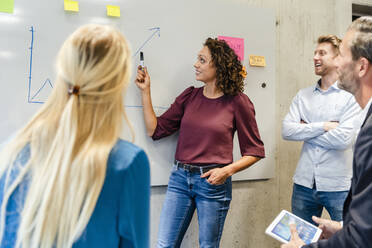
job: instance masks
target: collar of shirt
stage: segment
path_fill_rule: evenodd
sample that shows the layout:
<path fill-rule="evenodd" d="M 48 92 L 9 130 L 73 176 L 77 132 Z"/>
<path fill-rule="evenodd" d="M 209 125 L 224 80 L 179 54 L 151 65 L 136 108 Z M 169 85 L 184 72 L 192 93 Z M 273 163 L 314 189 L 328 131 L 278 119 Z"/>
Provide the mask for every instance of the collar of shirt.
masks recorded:
<path fill-rule="evenodd" d="M 363 108 L 363 112 L 366 111 L 366 113 L 369 109 L 372 102 L 372 97 L 371 97 L 368 102 L 364 109 Z"/>
<path fill-rule="evenodd" d="M 365 118 L 372 102 L 372 97 L 371 97 L 368 102 L 367 104 L 362 110 L 360 114 L 361 118 L 360 116 L 361 121 L 364 121 Z"/>
<path fill-rule="evenodd" d="M 356 123 L 356 127 L 360 128 L 363 124 L 365 122 L 366 116 L 369 110 L 370 106 L 372 102 L 372 97 L 371 97 L 368 102 L 367 104 L 362 110 L 359 115 L 359 118 L 357 120 L 358 122 Z"/>
<path fill-rule="evenodd" d="M 321 79 L 319 79 L 316 84 L 314 88 L 314 92 L 317 91 L 322 92 L 326 92 L 332 90 L 340 90 L 340 88 L 338 86 L 338 81 L 334 82 L 327 90 L 323 90 L 320 88 L 321 84 Z"/>

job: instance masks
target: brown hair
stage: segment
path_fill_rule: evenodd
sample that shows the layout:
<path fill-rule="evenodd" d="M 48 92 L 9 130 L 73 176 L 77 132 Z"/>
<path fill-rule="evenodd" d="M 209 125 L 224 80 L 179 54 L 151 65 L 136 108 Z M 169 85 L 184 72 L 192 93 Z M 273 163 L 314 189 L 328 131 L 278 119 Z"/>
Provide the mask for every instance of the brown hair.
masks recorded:
<path fill-rule="evenodd" d="M 338 36 L 332 35 L 326 35 L 324 36 L 320 36 L 318 39 L 318 44 L 325 43 L 329 43 L 333 46 L 334 50 L 338 56 L 339 52 L 339 48 L 342 40 L 337 37 Z"/>
<path fill-rule="evenodd" d="M 241 72 L 242 72 L 243 67 L 236 54 L 232 48 L 223 40 L 209 38 L 205 41 L 204 46 L 208 47 L 211 54 L 213 64 L 216 68 L 216 87 L 220 90 L 227 95 L 236 95 L 240 92 L 244 92 L 244 78 Z"/>

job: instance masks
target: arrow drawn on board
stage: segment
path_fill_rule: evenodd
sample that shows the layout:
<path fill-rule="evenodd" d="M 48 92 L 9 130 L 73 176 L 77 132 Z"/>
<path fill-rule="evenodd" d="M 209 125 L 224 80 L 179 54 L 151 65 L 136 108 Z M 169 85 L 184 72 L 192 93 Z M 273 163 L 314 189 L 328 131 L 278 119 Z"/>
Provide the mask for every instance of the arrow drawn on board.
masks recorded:
<path fill-rule="evenodd" d="M 43 84 L 33 96 L 31 98 L 31 89 L 32 71 L 32 65 L 33 51 L 34 33 L 35 31 L 32 25 L 29 31 L 30 31 L 32 36 L 31 37 L 31 44 L 29 48 L 30 50 L 30 60 L 29 71 L 28 90 L 28 103 L 45 103 L 42 101 L 36 101 L 34 100 L 37 95 L 38 97 L 38 95 L 45 86 L 45 85 L 49 84 L 52 89 L 53 87 L 53 86 L 50 80 L 50 79 L 47 78 Z"/>
<path fill-rule="evenodd" d="M 32 36 L 31 37 L 31 43 L 29 48 L 30 50 L 30 63 L 29 67 L 28 88 L 28 103 L 37 103 L 41 104 L 45 102 L 41 101 L 33 100 L 36 98 L 46 85 L 48 85 L 52 88 L 53 88 L 53 84 L 52 84 L 50 79 L 48 77 L 43 84 L 31 98 L 31 90 L 32 72 L 33 52 L 34 34 L 35 30 L 33 26 L 32 25 L 29 31 L 30 31 Z M 154 31 L 151 35 L 141 46 L 135 54 L 135 55 L 157 34 L 159 38 L 160 36 L 160 30 L 159 26 L 154 28 L 150 28 L 149 30 L 154 30 Z M 143 106 L 141 105 L 125 105 L 126 108 L 143 108 Z M 154 109 L 159 109 L 164 110 L 170 108 L 168 107 L 158 106 L 154 106 L 153 105 Z"/>
<path fill-rule="evenodd" d="M 147 29 L 154 32 L 149 36 L 149 37 L 140 47 L 134 54 L 133 57 L 135 57 L 142 49 L 157 33 L 158 37 L 160 37 L 160 27 L 155 27 L 153 28 Z"/>

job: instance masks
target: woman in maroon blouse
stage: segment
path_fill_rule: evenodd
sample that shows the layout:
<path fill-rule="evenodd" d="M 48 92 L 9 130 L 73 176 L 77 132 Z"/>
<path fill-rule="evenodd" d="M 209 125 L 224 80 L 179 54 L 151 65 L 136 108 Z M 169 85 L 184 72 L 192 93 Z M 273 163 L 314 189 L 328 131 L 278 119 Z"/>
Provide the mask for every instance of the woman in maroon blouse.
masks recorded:
<path fill-rule="evenodd" d="M 199 241 L 200 247 L 218 247 L 222 233 L 224 223 L 231 199 L 231 176 L 235 173 L 249 167 L 265 156 L 263 143 L 260 138 L 255 118 L 255 112 L 253 104 L 243 92 L 244 80 L 243 68 L 236 54 L 224 41 L 208 38 L 198 55 L 195 67 L 196 80 L 204 82 L 205 86 L 200 88 L 190 87 L 178 96 L 175 101 L 167 111 L 159 117 L 155 115 L 152 105 L 150 91 L 150 77 L 146 68 L 138 67 L 136 82 L 142 94 L 142 101 L 147 134 L 155 140 L 168 136 L 179 130 L 179 137 L 174 162 L 160 219 L 157 247 L 179 247 L 196 208 L 197 209 L 199 226 Z M 237 161 L 233 162 L 233 137 L 236 130 L 237 132 L 242 157 Z"/>

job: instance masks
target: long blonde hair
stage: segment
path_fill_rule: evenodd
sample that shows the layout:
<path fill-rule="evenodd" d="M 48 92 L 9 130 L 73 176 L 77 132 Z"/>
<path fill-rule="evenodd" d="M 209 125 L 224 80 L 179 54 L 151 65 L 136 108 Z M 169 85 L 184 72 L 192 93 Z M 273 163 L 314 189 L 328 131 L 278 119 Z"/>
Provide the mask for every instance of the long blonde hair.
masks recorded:
<path fill-rule="evenodd" d="M 5 188 L 0 218 L 0 243 L 4 233 L 7 202 L 11 195 L 21 183 L 27 180 L 27 193 L 21 214 L 16 246 L 31 248 L 70 247 L 80 236 L 89 222 L 104 182 L 108 157 L 122 130 L 123 120 L 127 120 L 123 104 L 123 93 L 130 79 L 131 65 L 129 47 L 123 35 L 113 27 L 98 25 L 86 25 L 76 30 L 64 43 L 57 57 L 57 74 L 55 86 L 48 100 L 27 124 L 3 150 L 0 155 L 0 176 L 5 178 Z M 27 162 L 21 166 L 17 157 L 25 147 L 29 147 L 30 156 Z M 17 171 L 15 179 L 10 179 L 13 171 Z M 71 89 L 76 89 L 72 94 Z"/>

